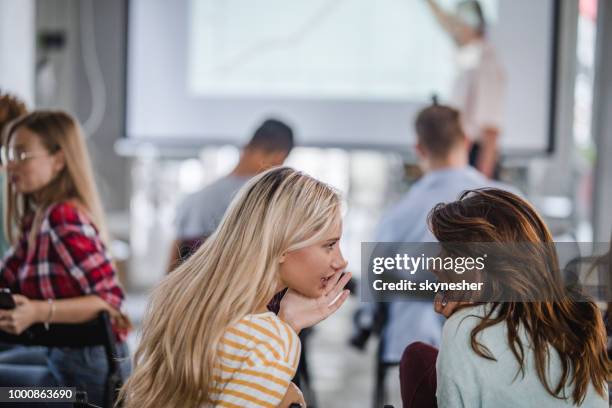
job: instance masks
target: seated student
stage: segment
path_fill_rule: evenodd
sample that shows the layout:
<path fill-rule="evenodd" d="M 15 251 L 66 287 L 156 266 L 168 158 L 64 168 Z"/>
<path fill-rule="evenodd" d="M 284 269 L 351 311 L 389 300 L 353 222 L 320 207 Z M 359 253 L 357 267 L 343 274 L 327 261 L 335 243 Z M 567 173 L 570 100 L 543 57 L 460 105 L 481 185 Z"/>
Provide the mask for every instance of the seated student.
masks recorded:
<path fill-rule="evenodd" d="M 176 222 L 176 238 L 172 245 L 168 270 L 170 272 L 191 254 L 216 229 L 234 195 L 250 178 L 272 167 L 282 165 L 294 146 L 293 132 L 291 128 L 283 122 L 273 119 L 267 119 L 258 127 L 250 141 L 242 150 L 240 160 L 232 172 L 200 190 L 188 196 L 177 209 Z"/>
<path fill-rule="evenodd" d="M 524 299 L 543 292 L 555 293 L 554 301 L 508 302 L 476 303 L 454 302 L 438 298 L 435 309 L 448 318 L 444 326 L 440 350 L 436 360 L 436 351 L 420 344 L 409 346 L 403 355 L 400 376 L 404 407 L 424 406 L 455 407 L 514 407 L 518 406 L 553 407 L 565 406 L 608 407 L 607 381 L 610 377 L 610 363 L 606 351 L 606 334 L 601 316 L 595 304 L 585 299 L 578 301 L 569 293 L 557 290 L 561 272 L 556 265 L 556 255 L 549 254 L 548 260 L 534 259 L 531 267 L 512 271 L 506 267 L 485 269 L 485 281 L 503 281 L 509 297 Z M 541 218 L 529 204 L 514 194 L 496 189 L 466 191 L 456 202 L 438 205 L 430 214 L 429 223 L 434 235 L 439 242 L 489 242 L 505 244 L 519 243 L 546 244 L 552 243 L 551 235 Z M 413 371 L 414 363 L 418 365 L 420 372 Z M 437 378 L 432 385 L 432 369 Z"/>
<path fill-rule="evenodd" d="M 125 341 L 128 324 L 120 310 L 125 295 L 117 280 L 115 268 L 105 246 L 106 238 L 102 208 L 94 181 L 84 138 L 76 121 L 66 113 L 55 111 L 38 111 L 24 116 L 12 123 L 5 134 L 3 162 L 7 163 L 8 175 L 5 200 L 5 224 L 9 239 L 14 244 L 0 264 L 0 287 L 11 289 L 17 307 L 12 310 L 0 310 L 0 330 L 13 334 L 19 334 L 35 323 L 82 323 L 95 318 L 100 311 L 108 311 L 112 317 L 120 356 L 127 356 Z M 12 346 L 0 354 L 0 386 L 71 386 L 87 391 L 89 400 L 95 404 L 102 404 L 106 374 L 108 370 L 105 351 L 102 346 L 77 349 Z"/>
<path fill-rule="evenodd" d="M 339 248 L 341 229 L 340 201 L 336 192 L 324 183 L 290 168 L 282 167 L 272 169 L 252 179 L 237 194 L 217 229 L 198 250 L 164 280 L 154 292 L 143 326 L 142 339 L 135 356 L 134 371 L 120 393 L 125 408 L 160 406 L 188 408 L 216 406 L 231 407 L 287 407 L 292 403 L 305 403 L 299 392 L 290 382 L 296 371 L 300 352 L 299 331 L 324 319 L 340 307 L 348 296 L 348 291 L 342 289 L 350 279 L 350 273 L 342 274 L 346 265 Z M 265 308 L 274 295 L 285 288 L 290 288 L 282 299 L 278 316 Z"/>
<path fill-rule="evenodd" d="M 420 166 L 424 173 L 423 177 L 412 185 L 409 191 L 402 196 L 400 200 L 385 212 L 377 228 L 375 242 L 431 242 L 435 240 L 427 226 L 427 214 L 437 203 L 453 201 L 464 190 L 486 187 L 494 187 L 511 191 L 515 190 L 512 186 L 487 179 L 484 175 L 468 165 L 468 156 L 469 142 L 461 125 L 460 113 L 455 109 L 442 105 L 432 105 L 419 112 L 415 121 L 415 128 L 417 141 L 416 148 Z M 386 364 L 397 364 L 406 346 L 412 342 L 421 341 L 437 346 L 440 338 L 442 322 L 426 301 L 413 300 L 408 302 L 393 302 L 377 305 L 386 308 L 387 317 L 382 328 L 381 340 L 383 344 L 381 359 Z M 369 313 L 367 303 L 360 310 L 361 314 Z"/>

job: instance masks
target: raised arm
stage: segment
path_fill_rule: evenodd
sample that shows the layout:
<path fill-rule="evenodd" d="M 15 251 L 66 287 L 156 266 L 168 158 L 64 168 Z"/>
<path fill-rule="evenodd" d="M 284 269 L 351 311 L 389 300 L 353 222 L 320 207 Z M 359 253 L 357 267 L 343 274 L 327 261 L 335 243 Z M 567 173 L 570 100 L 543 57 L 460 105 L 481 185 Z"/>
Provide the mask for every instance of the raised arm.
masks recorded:
<path fill-rule="evenodd" d="M 426 0 L 436 19 L 445 32 L 452 37 L 457 44 L 461 35 L 461 31 L 463 24 L 459 19 L 450 13 L 446 11 L 438 4 L 436 0 Z"/>

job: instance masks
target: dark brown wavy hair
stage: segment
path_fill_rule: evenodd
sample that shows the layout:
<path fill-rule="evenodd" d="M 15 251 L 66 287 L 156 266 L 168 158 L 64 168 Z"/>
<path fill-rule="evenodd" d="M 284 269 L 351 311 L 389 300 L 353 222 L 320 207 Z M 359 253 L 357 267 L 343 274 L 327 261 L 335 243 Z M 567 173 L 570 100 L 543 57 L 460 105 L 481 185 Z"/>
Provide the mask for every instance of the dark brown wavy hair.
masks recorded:
<path fill-rule="evenodd" d="M 596 305 L 590 300 L 577 301 L 568 293 L 559 290 L 558 284 L 561 279 L 555 252 L 544 254 L 544 262 L 532 253 L 534 267 L 527 268 L 520 274 L 504 274 L 504 284 L 521 297 L 534 286 L 547 285 L 542 290 L 547 293 L 554 293 L 554 301 L 520 302 L 492 302 L 485 315 L 471 333 L 471 347 L 477 355 L 490 360 L 497 360 L 486 347 L 477 341 L 478 333 L 496 324 L 503 323 L 507 325 L 508 344 L 520 367 L 518 374 L 524 374 L 525 360 L 525 347 L 534 347 L 535 365 L 539 379 L 549 394 L 560 399 L 568 399 L 564 392 L 566 386 L 573 386 L 572 399 L 575 404 L 582 404 L 591 383 L 600 396 L 605 397 L 605 385 L 610 376 L 610 363 L 606 351 L 606 333 L 601 315 Z M 545 248 L 554 241 L 546 225 L 532 206 L 516 195 L 506 191 L 488 188 L 465 191 L 456 202 L 438 205 L 429 213 L 429 225 L 435 237 L 444 245 L 445 242 L 542 243 Z M 547 376 L 550 346 L 558 353 L 562 367 L 562 374 L 556 385 Z M 523 344 L 518 334 L 520 329 L 525 329 L 531 344 Z M 486 269 L 486 274 L 496 274 L 496 269 Z"/>

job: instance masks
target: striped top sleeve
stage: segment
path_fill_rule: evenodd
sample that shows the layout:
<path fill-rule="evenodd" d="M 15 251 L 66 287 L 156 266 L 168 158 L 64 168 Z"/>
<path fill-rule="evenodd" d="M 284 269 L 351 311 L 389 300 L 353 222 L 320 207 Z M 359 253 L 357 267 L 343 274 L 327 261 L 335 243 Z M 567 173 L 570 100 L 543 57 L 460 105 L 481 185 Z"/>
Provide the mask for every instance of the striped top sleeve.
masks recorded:
<path fill-rule="evenodd" d="M 249 315 L 227 329 L 219 345 L 219 364 L 214 373 L 214 382 L 211 397 L 214 406 L 231 408 L 242 407 L 256 407 L 275 408 L 282 400 L 296 371 L 299 359 L 301 345 L 297 335 L 290 326 L 277 317 L 274 313 L 268 313 Z"/>

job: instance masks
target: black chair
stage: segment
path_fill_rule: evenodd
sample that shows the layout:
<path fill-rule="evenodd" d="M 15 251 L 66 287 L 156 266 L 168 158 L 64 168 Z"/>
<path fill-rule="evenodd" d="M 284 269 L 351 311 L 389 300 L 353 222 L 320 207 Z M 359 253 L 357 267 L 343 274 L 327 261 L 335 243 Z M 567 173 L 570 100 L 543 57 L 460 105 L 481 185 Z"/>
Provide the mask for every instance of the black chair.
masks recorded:
<path fill-rule="evenodd" d="M 102 408 L 100 407 L 90 403 L 88 403 L 88 400 L 87 393 L 83 391 L 78 391 L 76 394 L 76 400 L 73 405 L 73 408 Z"/>
<path fill-rule="evenodd" d="M 48 331 L 42 324 L 33 325 L 23 333 L 17 336 L 0 331 L 0 342 L 11 344 L 16 344 L 28 346 L 36 346 L 78 348 L 98 346 L 104 346 L 109 370 L 106 377 L 103 408 L 112 408 L 116 399 L 118 391 L 122 384 L 122 380 L 119 367 L 117 347 L 108 312 L 104 311 L 99 314 L 96 319 L 80 324 L 51 324 Z"/>
<path fill-rule="evenodd" d="M 383 361 L 383 342 L 380 338 L 376 354 L 376 363 L 374 393 L 373 402 L 373 406 L 376 407 L 386 406 L 388 395 L 386 384 L 386 379 L 388 371 L 393 368 L 398 367 L 400 363 L 389 363 Z"/>
<path fill-rule="evenodd" d="M 386 406 L 388 395 L 386 387 L 386 377 L 388 372 L 391 368 L 399 366 L 399 362 L 393 363 L 385 362 L 383 358 L 384 354 L 384 342 L 382 334 L 388 321 L 389 307 L 389 303 L 379 303 L 375 314 L 374 323 L 371 333 L 378 336 L 378 342 L 375 359 L 375 375 L 374 382 L 373 405 L 376 408 Z"/>
<path fill-rule="evenodd" d="M 299 336 L 301 344 L 301 351 L 298 366 L 293 381 L 301 390 L 308 405 L 308 407 L 317 408 L 316 395 L 313 386 L 307 359 L 308 353 L 308 342 L 313 330 L 312 328 L 306 328 L 299 333 Z"/>

